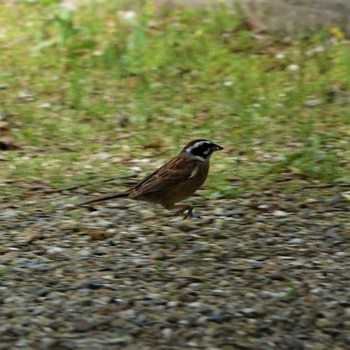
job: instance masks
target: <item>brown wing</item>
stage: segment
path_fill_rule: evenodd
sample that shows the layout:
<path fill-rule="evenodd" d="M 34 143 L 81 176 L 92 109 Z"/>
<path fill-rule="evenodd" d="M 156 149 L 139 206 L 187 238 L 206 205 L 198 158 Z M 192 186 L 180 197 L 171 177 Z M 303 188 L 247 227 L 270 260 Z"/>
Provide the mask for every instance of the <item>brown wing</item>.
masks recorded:
<path fill-rule="evenodd" d="M 198 165 L 198 161 L 190 159 L 181 158 L 181 162 L 178 161 L 178 158 L 173 158 L 173 159 L 148 176 L 133 188 L 130 191 L 129 197 L 131 198 L 168 189 L 168 188 L 172 188 L 177 186 L 178 184 L 190 179 L 191 175 Z"/>

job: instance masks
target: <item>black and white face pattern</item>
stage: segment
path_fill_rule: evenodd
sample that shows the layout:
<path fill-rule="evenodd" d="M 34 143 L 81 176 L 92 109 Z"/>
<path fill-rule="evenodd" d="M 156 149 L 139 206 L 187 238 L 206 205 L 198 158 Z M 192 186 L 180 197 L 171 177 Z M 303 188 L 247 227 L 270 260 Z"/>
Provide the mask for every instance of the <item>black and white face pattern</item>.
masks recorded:
<path fill-rule="evenodd" d="M 209 140 L 201 139 L 199 140 L 195 140 L 190 142 L 185 148 L 185 152 L 186 152 L 191 155 L 195 158 L 202 161 L 208 161 L 213 152 L 224 149 L 222 147 L 216 144 Z"/>

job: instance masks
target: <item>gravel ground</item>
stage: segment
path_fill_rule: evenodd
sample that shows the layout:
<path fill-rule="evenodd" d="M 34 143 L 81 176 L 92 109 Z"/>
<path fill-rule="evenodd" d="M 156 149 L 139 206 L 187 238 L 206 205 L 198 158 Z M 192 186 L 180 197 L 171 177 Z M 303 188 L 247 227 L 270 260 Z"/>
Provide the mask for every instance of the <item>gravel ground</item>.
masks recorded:
<path fill-rule="evenodd" d="M 247 194 L 235 200 L 204 201 L 200 196 L 192 198 L 198 216 L 191 220 L 183 220 L 160 208 L 150 207 L 146 204 L 125 200 L 100 204 L 97 211 L 66 211 L 63 206 L 64 201 L 72 201 L 71 193 L 42 194 L 29 192 L 20 199 L 2 202 L 0 216 L 0 349 L 157 349 L 161 350 L 174 349 L 281 349 L 344 350 L 350 348 L 350 238 L 349 201 L 331 189 L 327 192 L 286 194 L 279 190 L 266 191 L 259 194 Z M 77 194 L 73 199 L 82 199 L 87 197 Z"/>

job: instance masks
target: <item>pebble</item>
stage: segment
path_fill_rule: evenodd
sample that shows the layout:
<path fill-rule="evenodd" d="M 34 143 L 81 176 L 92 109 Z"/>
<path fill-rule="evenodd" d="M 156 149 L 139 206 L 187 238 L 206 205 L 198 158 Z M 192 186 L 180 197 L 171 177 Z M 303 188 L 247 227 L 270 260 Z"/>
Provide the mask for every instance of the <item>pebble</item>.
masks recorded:
<path fill-rule="evenodd" d="M 179 306 L 179 302 L 177 301 L 169 301 L 167 304 L 168 307 L 175 307 Z"/>
<path fill-rule="evenodd" d="M 0 216 L 6 219 L 9 219 L 17 217 L 21 212 L 17 210 L 7 209 L 9 210 L 4 210 L 0 212 Z"/>
<path fill-rule="evenodd" d="M 125 345 L 130 342 L 131 339 L 128 337 L 123 337 L 121 338 L 113 338 L 104 340 L 103 343 L 105 345 Z"/>
<path fill-rule="evenodd" d="M 228 321 L 230 319 L 229 315 L 224 313 L 221 311 L 213 311 L 213 312 L 208 318 L 207 316 L 207 321 L 220 323 Z"/>
<path fill-rule="evenodd" d="M 338 233 L 338 229 L 336 227 L 332 227 L 332 228 L 327 229 L 324 234 L 324 235 L 326 238 L 330 238 L 336 240 L 337 240 L 341 239 L 340 235 Z"/>
<path fill-rule="evenodd" d="M 230 281 L 226 280 L 222 280 L 219 282 L 219 286 L 222 287 L 228 287 L 232 285 L 232 283 Z"/>
<path fill-rule="evenodd" d="M 194 302 L 186 304 L 189 306 L 187 307 L 194 308 L 199 308 L 203 306 L 204 305 L 200 302 Z"/>
<path fill-rule="evenodd" d="M 168 328 L 163 328 L 161 332 L 163 337 L 165 338 L 169 338 L 171 337 L 173 332 L 172 329 Z"/>
<path fill-rule="evenodd" d="M 225 291 L 221 289 L 215 289 L 212 291 L 213 295 L 220 296 L 221 296 L 225 295 Z"/>
<path fill-rule="evenodd" d="M 295 245 L 303 244 L 304 242 L 304 240 L 300 238 L 295 238 L 290 240 L 286 243 L 290 244 Z"/>
<path fill-rule="evenodd" d="M 338 257 L 342 258 L 344 257 L 348 257 L 350 254 L 349 252 L 345 252 L 339 251 L 341 252 L 337 252 L 334 254 Z"/>
<path fill-rule="evenodd" d="M 286 212 L 281 210 L 277 210 L 275 211 L 271 214 L 277 217 L 285 217 L 289 215 L 290 214 Z"/>
<path fill-rule="evenodd" d="M 31 270 L 40 270 L 42 271 L 47 270 L 49 269 L 48 265 L 40 263 L 27 263 L 29 264 L 25 264 L 24 267 Z"/>
<path fill-rule="evenodd" d="M 216 228 L 210 228 L 212 229 L 208 229 L 204 231 L 204 234 L 209 237 L 213 239 L 218 239 L 222 238 L 222 233 L 224 232 L 220 229 Z"/>
<path fill-rule="evenodd" d="M 79 228 L 80 223 L 78 221 L 71 219 L 67 219 L 69 220 L 64 220 L 66 221 L 60 224 L 60 229 L 64 231 L 71 230 L 75 230 L 78 226 Z"/>
<path fill-rule="evenodd" d="M 196 276 L 196 270 L 192 267 L 185 267 L 187 268 L 182 268 L 178 273 L 178 277 L 188 278 L 192 278 Z"/>
<path fill-rule="evenodd" d="M 311 99 L 313 100 L 309 100 L 305 102 L 305 105 L 309 107 L 315 107 L 320 105 L 324 102 L 320 99 Z"/>
<path fill-rule="evenodd" d="M 290 64 L 287 68 L 287 70 L 292 71 L 298 71 L 300 68 L 300 66 L 296 64 Z"/>
<path fill-rule="evenodd" d="M 47 249 L 47 254 L 51 255 L 58 254 L 59 254 L 65 251 L 63 248 L 57 247 L 50 247 L 48 248 Z"/>
<path fill-rule="evenodd" d="M 24 338 L 17 340 L 15 344 L 16 347 L 21 347 L 19 348 L 27 347 L 28 345 L 28 340 L 26 339 L 22 339 Z"/>
<path fill-rule="evenodd" d="M 97 247 L 93 252 L 94 255 L 100 255 L 98 256 L 108 254 L 110 251 L 110 249 L 106 247 Z"/>
<path fill-rule="evenodd" d="M 226 87 L 230 87 L 235 84 L 234 83 L 233 81 L 224 81 L 223 85 Z"/>
<path fill-rule="evenodd" d="M 84 249 L 80 250 L 79 250 L 78 254 L 82 257 L 87 257 L 91 255 L 92 254 L 90 250 Z"/>
<path fill-rule="evenodd" d="M 113 226 L 113 223 L 110 221 L 104 220 L 100 220 L 96 222 L 95 225 L 95 226 L 100 227 L 109 227 Z"/>
<path fill-rule="evenodd" d="M 147 210 L 144 209 L 139 212 L 143 219 L 147 220 L 152 219 L 157 217 L 157 213 L 155 211 Z"/>
<path fill-rule="evenodd" d="M 76 321 L 74 324 L 75 331 L 82 332 L 86 332 L 92 330 L 94 327 L 93 323 L 90 322 L 90 321 L 83 319 Z"/>
<path fill-rule="evenodd" d="M 52 104 L 48 102 L 44 103 L 41 104 L 37 106 L 39 107 L 37 108 L 48 109 L 52 107 Z"/>
<path fill-rule="evenodd" d="M 241 312 L 245 314 L 251 314 L 255 313 L 255 308 L 248 308 L 250 307 L 242 309 L 241 308 Z"/>
<path fill-rule="evenodd" d="M 192 222 L 188 220 L 187 221 L 183 220 L 177 224 L 177 226 L 180 230 L 184 232 L 189 232 L 197 229 L 201 229 L 199 228 L 201 227 Z"/>

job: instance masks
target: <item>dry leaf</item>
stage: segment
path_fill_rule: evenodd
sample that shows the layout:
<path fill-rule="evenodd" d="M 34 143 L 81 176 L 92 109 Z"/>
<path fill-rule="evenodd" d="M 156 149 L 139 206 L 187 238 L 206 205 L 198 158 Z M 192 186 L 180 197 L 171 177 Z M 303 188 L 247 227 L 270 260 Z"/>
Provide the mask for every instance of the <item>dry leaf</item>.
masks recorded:
<path fill-rule="evenodd" d="M 156 141 L 152 141 L 152 142 L 147 144 L 143 146 L 146 150 L 148 148 L 155 149 L 159 149 L 163 147 L 163 143 L 162 140 L 154 140 Z"/>

